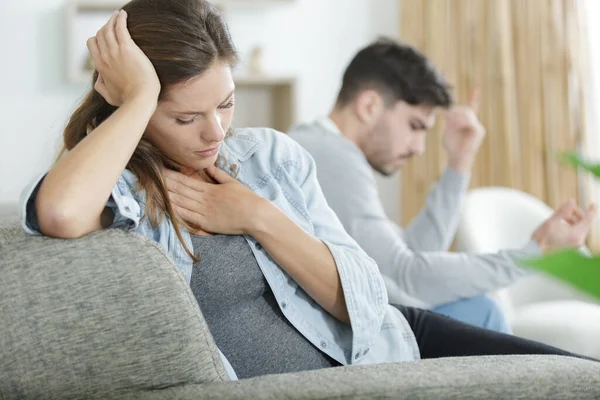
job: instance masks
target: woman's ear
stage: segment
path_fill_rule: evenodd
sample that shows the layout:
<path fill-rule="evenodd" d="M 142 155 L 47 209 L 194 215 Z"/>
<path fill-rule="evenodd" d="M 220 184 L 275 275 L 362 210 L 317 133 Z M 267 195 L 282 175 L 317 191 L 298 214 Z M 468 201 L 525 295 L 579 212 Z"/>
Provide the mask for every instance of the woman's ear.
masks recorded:
<path fill-rule="evenodd" d="M 357 97 L 355 103 L 355 113 L 360 122 L 368 126 L 373 126 L 379 119 L 384 110 L 385 106 L 382 96 L 375 90 L 371 89 L 361 92 Z"/>

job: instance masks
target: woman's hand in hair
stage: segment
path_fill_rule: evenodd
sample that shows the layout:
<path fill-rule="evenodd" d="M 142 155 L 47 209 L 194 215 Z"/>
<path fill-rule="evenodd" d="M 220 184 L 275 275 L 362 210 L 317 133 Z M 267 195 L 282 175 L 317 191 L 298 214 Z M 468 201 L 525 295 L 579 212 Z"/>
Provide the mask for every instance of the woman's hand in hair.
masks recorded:
<path fill-rule="evenodd" d="M 226 234 L 231 235 L 250 234 L 260 207 L 266 201 L 216 166 L 212 166 L 204 171 L 217 183 L 209 183 L 195 175 L 188 175 L 167 169 L 164 173 L 171 203 L 176 214 L 186 222 L 206 232 L 217 234 Z"/>
<path fill-rule="evenodd" d="M 129 102 L 143 100 L 157 102 L 161 86 L 155 70 L 151 62 L 148 58 L 132 39 L 127 28 L 127 13 L 122 10 L 114 13 L 106 24 L 98 31 L 97 35 L 87 40 L 87 45 L 94 62 L 95 67 L 98 72 L 98 78 L 95 83 L 94 87 L 97 92 L 101 94 L 108 103 L 117 107 Z"/>

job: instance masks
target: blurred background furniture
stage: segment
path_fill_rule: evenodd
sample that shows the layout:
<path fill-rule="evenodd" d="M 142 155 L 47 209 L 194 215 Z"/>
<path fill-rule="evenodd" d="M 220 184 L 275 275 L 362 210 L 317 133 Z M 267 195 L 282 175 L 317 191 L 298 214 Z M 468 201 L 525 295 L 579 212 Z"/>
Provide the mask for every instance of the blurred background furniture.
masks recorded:
<path fill-rule="evenodd" d="M 233 123 L 235 127 L 254 126 L 267 126 L 285 132 L 296 119 L 296 77 L 292 74 L 274 74 L 264 63 L 262 46 L 254 44 L 248 57 L 242 53 L 241 65 L 236 68 L 234 79 L 236 86 L 236 112 Z M 69 0 L 66 5 L 66 76 L 69 83 L 82 85 L 91 83 L 94 69 L 86 45 L 86 40 L 105 24 L 113 11 L 122 7 L 128 0 Z M 274 6 L 292 4 L 294 0 L 258 0 L 250 1 L 228 0 L 211 1 L 228 17 L 241 9 L 245 13 L 260 9 L 265 11 Z"/>

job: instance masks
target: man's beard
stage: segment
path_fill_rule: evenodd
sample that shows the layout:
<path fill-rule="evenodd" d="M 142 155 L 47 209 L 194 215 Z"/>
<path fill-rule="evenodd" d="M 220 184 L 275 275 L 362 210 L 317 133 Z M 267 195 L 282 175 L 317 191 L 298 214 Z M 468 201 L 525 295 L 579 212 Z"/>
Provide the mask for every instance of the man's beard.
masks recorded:
<path fill-rule="evenodd" d="M 398 172 L 402 167 L 402 165 L 395 165 L 389 168 L 386 168 L 386 165 L 382 165 L 374 162 L 369 162 L 372 168 L 380 174 L 386 177 L 388 177 Z M 408 161 L 414 156 L 414 152 L 409 152 L 404 154 L 397 158 L 397 160 L 403 160 Z"/>

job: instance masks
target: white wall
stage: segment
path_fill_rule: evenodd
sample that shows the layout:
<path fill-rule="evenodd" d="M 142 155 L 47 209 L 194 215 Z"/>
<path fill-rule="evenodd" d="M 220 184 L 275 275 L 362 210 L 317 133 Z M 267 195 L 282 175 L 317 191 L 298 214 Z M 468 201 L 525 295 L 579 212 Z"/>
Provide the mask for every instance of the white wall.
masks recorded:
<path fill-rule="evenodd" d="M 66 0 L 23 0 L 19 2 L 3 2 L 4 11 L 0 15 L 0 47 L 3 57 L 0 67 L 0 203 L 17 201 L 20 191 L 32 177 L 48 168 L 59 146 L 60 135 L 68 116 L 86 90 L 86 86 L 67 84 L 64 75 L 64 9 Z M 343 70 L 352 56 L 357 50 L 380 34 L 396 36 L 399 30 L 398 0 L 296 0 L 266 7 L 245 6 L 228 11 L 228 18 L 233 37 L 242 55 L 257 44 L 264 48 L 264 62 L 267 72 L 298 76 L 297 106 L 299 120 L 309 120 L 328 112 L 335 99 Z M 380 179 L 384 204 L 392 218 L 397 218 L 399 207 L 399 179 L 395 177 L 390 179 Z"/>
<path fill-rule="evenodd" d="M 0 203 L 16 201 L 22 188 L 33 176 L 47 167 L 56 153 L 59 135 L 71 110 L 85 89 L 66 85 L 63 78 L 64 36 L 63 30 L 64 24 L 63 0 L 25 0 L 18 2 L 2 2 L 2 13 L 0 13 L 0 47 L 2 54 L 0 65 Z"/>

